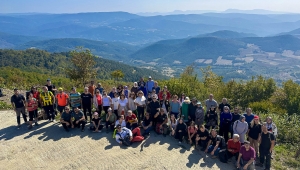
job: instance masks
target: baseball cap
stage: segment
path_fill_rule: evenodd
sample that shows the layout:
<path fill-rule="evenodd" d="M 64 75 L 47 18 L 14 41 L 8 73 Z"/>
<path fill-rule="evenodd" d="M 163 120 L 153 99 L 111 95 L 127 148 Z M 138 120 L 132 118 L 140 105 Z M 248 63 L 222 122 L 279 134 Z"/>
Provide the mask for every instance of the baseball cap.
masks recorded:
<path fill-rule="evenodd" d="M 259 119 L 259 116 L 255 115 L 254 118 L 255 119 Z"/>
<path fill-rule="evenodd" d="M 110 108 L 108 108 L 108 111 L 112 111 L 112 109 Z"/>
<path fill-rule="evenodd" d="M 64 88 L 60 87 L 58 88 L 59 92 L 60 90 L 63 91 L 63 89 Z"/>
<path fill-rule="evenodd" d="M 122 127 L 121 126 L 119 123 L 116 127 L 117 129 Z"/>
<path fill-rule="evenodd" d="M 98 113 L 96 112 L 94 112 L 94 115 L 98 115 Z"/>
<path fill-rule="evenodd" d="M 149 78 L 152 78 L 150 75 Z"/>
<path fill-rule="evenodd" d="M 197 105 L 201 105 L 201 101 L 200 103 L 198 100 Z"/>

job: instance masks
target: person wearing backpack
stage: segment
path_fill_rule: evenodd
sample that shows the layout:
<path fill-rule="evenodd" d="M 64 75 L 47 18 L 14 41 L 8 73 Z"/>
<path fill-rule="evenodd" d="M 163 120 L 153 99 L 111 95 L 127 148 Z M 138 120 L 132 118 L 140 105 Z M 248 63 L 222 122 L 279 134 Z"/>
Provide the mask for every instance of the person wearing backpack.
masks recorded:
<path fill-rule="evenodd" d="M 224 110 L 220 115 L 220 124 L 219 135 L 224 137 L 225 138 L 225 142 L 227 142 L 229 138 L 228 134 L 230 130 L 231 123 L 232 117 L 232 113 L 231 113 L 229 108 L 228 106 L 224 106 L 224 107 L 223 111 Z"/>
<path fill-rule="evenodd" d="M 44 92 L 40 93 L 40 101 L 41 105 L 45 112 L 48 116 L 48 122 L 55 122 L 55 112 L 53 106 L 55 102 L 55 98 L 52 92 L 47 90 L 49 89 L 45 86 L 43 87 L 43 91 Z"/>
<path fill-rule="evenodd" d="M 211 135 L 210 135 L 208 143 L 206 148 L 205 153 L 210 153 L 212 157 L 213 158 L 217 158 L 219 151 L 226 145 L 225 142 L 224 138 L 218 135 L 217 136 L 217 131 L 214 129 L 211 130 Z"/>
<path fill-rule="evenodd" d="M 270 170 L 271 164 L 271 154 L 273 149 L 275 145 L 275 138 L 274 134 L 268 131 L 267 126 L 267 122 L 264 122 L 262 125 L 262 132 L 261 137 L 259 141 L 260 144 L 259 149 L 260 163 L 259 163 L 255 165 L 260 166 L 262 167 L 265 162 L 265 170 Z"/>
<path fill-rule="evenodd" d="M 240 137 L 240 142 L 243 144 L 245 140 L 245 136 L 248 130 L 248 124 L 245 120 L 245 116 L 242 115 L 240 119 L 241 120 L 238 120 L 234 123 L 233 128 L 233 132 L 234 134 L 238 134 Z"/>

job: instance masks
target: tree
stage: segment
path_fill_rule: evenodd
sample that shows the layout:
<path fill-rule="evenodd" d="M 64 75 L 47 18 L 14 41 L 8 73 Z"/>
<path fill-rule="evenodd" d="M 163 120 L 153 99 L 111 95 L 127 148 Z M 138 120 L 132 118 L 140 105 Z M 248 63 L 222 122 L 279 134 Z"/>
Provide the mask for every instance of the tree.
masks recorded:
<path fill-rule="evenodd" d="M 124 73 L 120 70 L 114 70 L 116 71 L 112 71 L 111 74 L 112 78 L 116 79 L 118 82 L 118 80 L 123 78 L 124 77 Z"/>
<path fill-rule="evenodd" d="M 71 61 L 72 65 L 68 68 L 66 70 L 66 75 L 72 80 L 73 80 L 84 87 L 88 80 L 89 80 L 96 77 L 97 69 L 95 68 L 94 67 L 96 63 L 95 60 L 95 56 L 92 55 L 89 49 L 84 49 L 81 47 L 77 47 L 73 52 L 72 50 L 70 54 L 71 58 Z"/>

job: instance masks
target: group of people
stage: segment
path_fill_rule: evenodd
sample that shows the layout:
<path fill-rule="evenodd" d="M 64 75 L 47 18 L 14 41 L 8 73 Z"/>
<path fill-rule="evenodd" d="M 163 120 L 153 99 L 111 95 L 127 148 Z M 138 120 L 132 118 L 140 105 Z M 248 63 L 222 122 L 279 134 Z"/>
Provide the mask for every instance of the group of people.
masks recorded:
<path fill-rule="evenodd" d="M 140 142 L 147 138 L 152 130 L 156 133 L 165 136 L 169 135 L 177 139 L 180 144 L 184 141 L 192 145 L 197 149 L 205 152 L 211 154 L 213 158 L 219 157 L 222 162 L 230 161 L 230 157 L 235 157 L 236 167 L 244 169 L 254 169 L 254 165 L 260 166 L 264 165 L 267 170 L 271 168 L 271 156 L 277 134 L 277 129 L 271 117 L 267 118 L 266 122 L 261 123 L 259 116 L 253 114 L 251 108 L 247 108 L 245 114 L 240 114 L 240 110 L 238 107 L 232 108 L 225 97 L 220 104 L 217 103 L 212 94 L 210 94 L 203 107 L 201 102 L 195 98 L 191 100 L 183 92 L 179 98 L 176 94 L 171 95 L 166 85 L 161 89 L 156 81 L 154 81 L 150 75 L 147 82 L 142 77 L 139 82 L 135 82 L 129 91 L 129 86 L 123 86 L 113 87 L 111 91 L 106 91 L 99 82 L 96 87 L 93 80 L 89 86 L 84 88 L 84 93 L 77 92 L 75 87 L 72 88 L 70 93 L 66 93 L 61 87 L 56 89 L 49 78 L 46 84 L 40 93 L 36 87 L 32 87 L 30 92 L 26 93 L 26 98 L 20 93 L 18 89 L 14 89 L 14 94 L 11 98 L 11 102 L 14 109 L 16 111 L 18 127 L 20 127 L 20 114 L 27 123 L 26 109 L 29 115 L 28 129 L 32 129 L 34 122 L 37 126 L 37 111 L 39 107 L 47 114 L 49 122 L 55 122 L 55 118 L 60 112 L 60 123 L 67 132 L 71 128 L 81 128 L 81 132 L 85 130 L 85 126 L 89 123 L 90 130 L 94 132 L 100 132 L 104 127 L 101 121 L 105 122 L 106 132 L 112 131 L 114 137 L 119 144 L 128 146 L 133 142 Z"/>

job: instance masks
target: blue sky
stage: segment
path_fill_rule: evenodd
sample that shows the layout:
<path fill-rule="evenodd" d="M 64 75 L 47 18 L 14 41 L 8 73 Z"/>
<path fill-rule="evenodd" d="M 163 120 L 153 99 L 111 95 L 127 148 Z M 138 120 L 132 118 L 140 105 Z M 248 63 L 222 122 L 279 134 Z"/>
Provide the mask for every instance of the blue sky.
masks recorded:
<path fill-rule="evenodd" d="M 170 12 L 176 10 L 210 10 L 223 11 L 227 9 L 239 9 L 244 10 L 259 9 L 263 9 L 275 11 L 300 13 L 300 0 L 2 0 L 0 6 L 0 13 L 24 13 L 28 12 L 51 13 L 67 13 L 90 12 L 124 11 L 133 13 L 146 12 Z"/>

